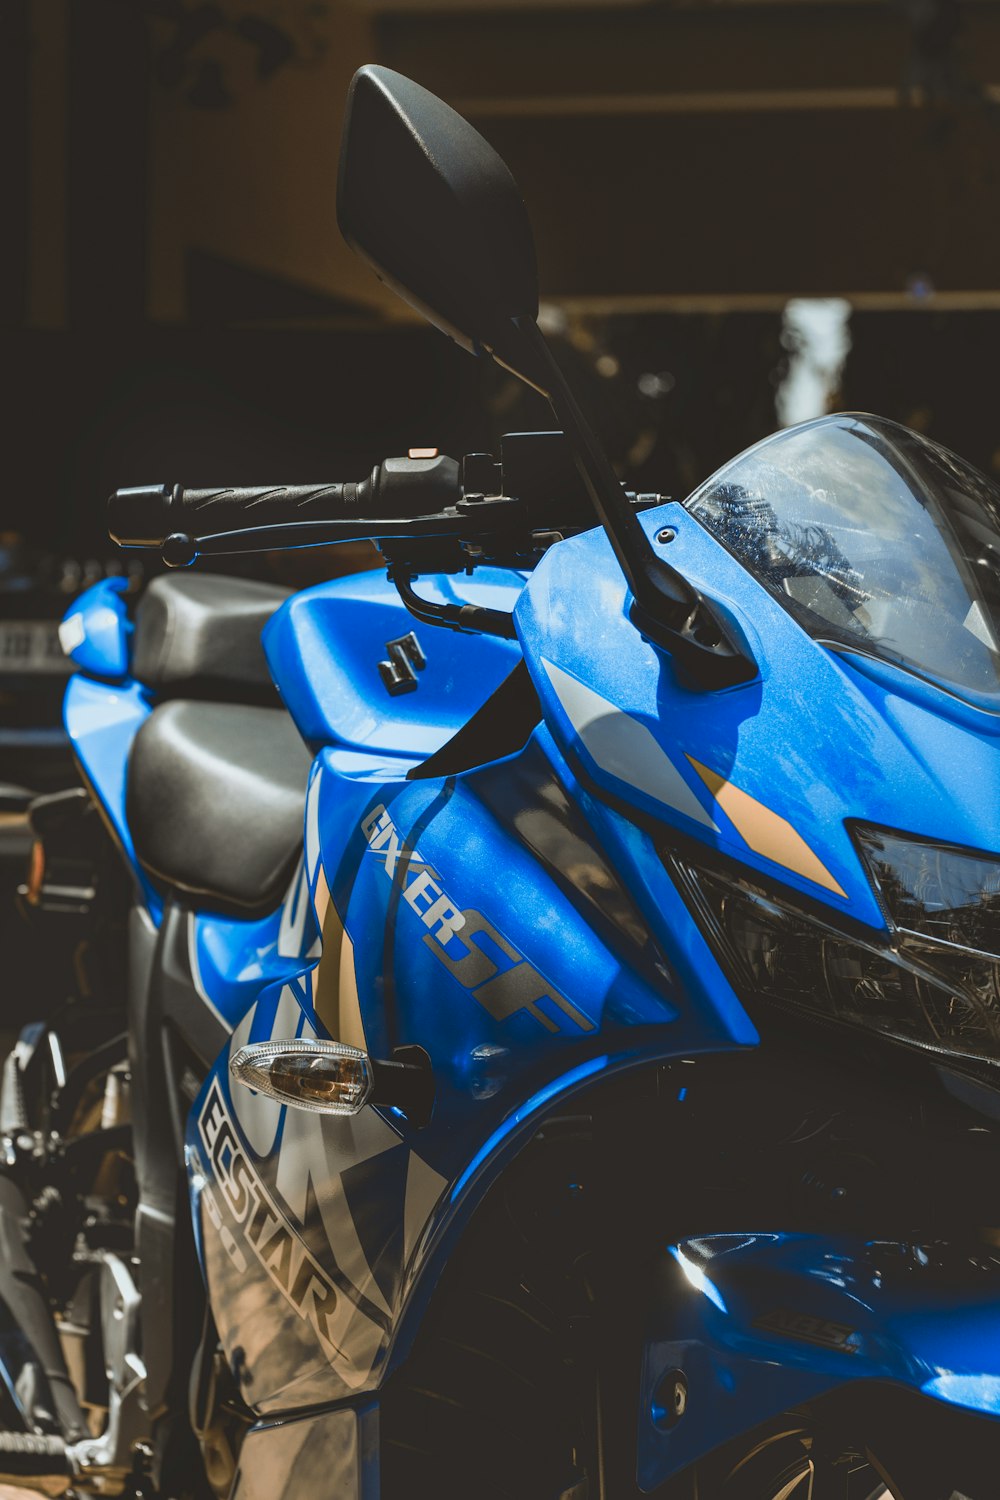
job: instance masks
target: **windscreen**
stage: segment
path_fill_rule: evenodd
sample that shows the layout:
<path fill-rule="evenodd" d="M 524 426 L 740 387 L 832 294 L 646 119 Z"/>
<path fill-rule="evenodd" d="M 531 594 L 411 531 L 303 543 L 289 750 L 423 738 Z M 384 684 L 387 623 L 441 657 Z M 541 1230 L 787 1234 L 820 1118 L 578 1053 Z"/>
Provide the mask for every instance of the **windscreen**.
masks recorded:
<path fill-rule="evenodd" d="M 876 417 L 849 414 L 828 417 L 774 434 L 725 466 L 689 498 L 688 509 L 778 598 L 814 636 L 887 658 L 941 683 L 972 701 L 1000 700 L 1000 488 L 959 457 L 906 428 Z"/>

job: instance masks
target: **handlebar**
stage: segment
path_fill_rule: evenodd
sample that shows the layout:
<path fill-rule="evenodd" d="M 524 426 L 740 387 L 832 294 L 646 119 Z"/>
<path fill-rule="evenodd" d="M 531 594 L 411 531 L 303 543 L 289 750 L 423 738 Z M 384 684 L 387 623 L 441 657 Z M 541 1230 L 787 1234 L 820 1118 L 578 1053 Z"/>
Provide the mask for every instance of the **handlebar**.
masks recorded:
<path fill-rule="evenodd" d="M 505 434 L 499 464 L 486 454 L 467 455 L 462 465 L 434 450 L 414 450 L 405 458 L 387 458 L 364 480 L 310 485 L 203 488 L 163 485 L 119 489 L 109 499 L 109 532 L 122 548 L 158 550 L 168 566 L 189 566 L 199 555 L 271 550 L 367 539 L 377 542 L 388 565 L 388 573 L 410 613 L 431 624 L 513 637 L 512 617 L 484 607 L 434 603 L 415 595 L 410 582 L 422 572 L 464 572 L 483 561 L 528 568 L 552 541 L 593 524 L 593 512 L 562 433 Z M 624 494 L 636 509 L 663 502 L 663 496 Z"/>
<path fill-rule="evenodd" d="M 604 504 L 611 492 L 605 484 L 601 503 L 581 449 L 572 449 L 562 431 L 504 434 L 499 464 L 488 454 L 468 454 L 462 465 L 434 450 L 415 450 L 377 465 L 367 479 L 353 482 L 204 489 L 162 485 L 120 489 L 109 500 L 109 531 L 122 548 L 159 550 L 168 566 L 188 566 L 201 554 L 265 551 L 367 539 L 377 542 L 406 607 L 420 619 L 452 628 L 511 635 L 511 617 L 488 609 L 475 610 L 475 623 L 461 606 L 421 600 L 409 585 L 422 573 L 456 573 L 486 562 L 516 568 L 533 566 L 548 544 L 593 525 L 597 508 L 635 595 L 632 609 L 641 630 L 676 653 L 703 687 L 742 681 L 756 669 L 742 645 L 694 587 L 653 551 L 631 512 L 664 503 L 666 496 L 620 491 L 610 512 Z"/>
<path fill-rule="evenodd" d="M 161 549 L 167 562 L 183 566 L 202 552 L 237 551 L 399 535 L 458 534 L 457 516 L 448 514 L 463 498 L 459 465 L 452 459 L 438 455 L 387 459 L 361 481 L 292 486 L 282 485 L 193 488 L 163 485 L 119 489 L 109 500 L 109 528 L 112 539 L 124 548 Z"/>
<path fill-rule="evenodd" d="M 109 500 L 109 527 L 113 540 L 125 548 L 159 548 L 170 534 L 183 533 L 193 537 L 230 533 L 250 527 L 286 525 L 292 520 L 326 520 L 348 515 L 357 502 L 357 485 L 330 484 L 305 486 L 272 486 L 195 489 L 167 485 L 119 489 Z"/>
<path fill-rule="evenodd" d="M 559 534 L 592 526 L 593 513 L 560 433 L 506 434 L 499 465 L 488 455 L 468 455 L 463 464 L 433 450 L 383 460 L 365 480 L 319 484 L 192 488 L 164 485 L 119 489 L 109 500 L 109 529 L 113 540 L 125 549 L 158 549 L 169 566 L 186 566 L 200 555 L 267 550 L 367 539 L 376 540 L 390 559 L 429 562 L 435 549 L 464 559 L 525 558 Z M 638 508 L 661 501 L 662 496 L 626 496 Z"/>

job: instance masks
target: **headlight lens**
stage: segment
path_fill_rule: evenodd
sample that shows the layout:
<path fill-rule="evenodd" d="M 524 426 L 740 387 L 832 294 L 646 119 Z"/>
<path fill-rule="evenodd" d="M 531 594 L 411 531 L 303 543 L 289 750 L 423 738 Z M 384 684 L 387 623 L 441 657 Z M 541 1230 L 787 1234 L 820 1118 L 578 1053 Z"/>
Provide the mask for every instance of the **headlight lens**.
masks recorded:
<path fill-rule="evenodd" d="M 739 993 L 752 1005 L 755 998 L 863 1028 L 925 1049 L 943 1052 L 975 1064 L 1000 1064 L 1000 862 L 868 828 L 856 829 L 857 843 L 890 919 L 891 938 L 886 943 L 840 926 L 743 873 L 714 871 L 673 856 L 670 861 L 704 930 Z"/>
<path fill-rule="evenodd" d="M 995 957 L 1000 955 L 1000 861 L 955 848 L 905 838 L 895 833 L 861 826 L 855 830 L 856 841 L 895 929 L 944 944 L 955 945 Z"/>

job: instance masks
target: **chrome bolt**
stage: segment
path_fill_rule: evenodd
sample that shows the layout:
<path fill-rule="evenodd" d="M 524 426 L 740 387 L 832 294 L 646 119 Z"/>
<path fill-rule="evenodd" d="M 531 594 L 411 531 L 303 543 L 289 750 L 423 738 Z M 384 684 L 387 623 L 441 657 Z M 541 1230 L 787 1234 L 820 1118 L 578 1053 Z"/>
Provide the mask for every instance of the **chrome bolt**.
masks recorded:
<path fill-rule="evenodd" d="M 653 1396 L 652 1415 L 654 1424 L 661 1429 L 669 1429 L 678 1423 L 685 1415 L 688 1403 L 688 1383 L 684 1373 L 677 1368 L 665 1373 L 658 1382 Z"/>

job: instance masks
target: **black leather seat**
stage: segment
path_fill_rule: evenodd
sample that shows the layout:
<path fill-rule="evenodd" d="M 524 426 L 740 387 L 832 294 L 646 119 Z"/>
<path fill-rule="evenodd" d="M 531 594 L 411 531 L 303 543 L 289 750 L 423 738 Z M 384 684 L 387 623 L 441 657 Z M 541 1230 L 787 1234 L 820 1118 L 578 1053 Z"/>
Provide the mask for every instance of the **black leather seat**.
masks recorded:
<path fill-rule="evenodd" d="M 279 905 L 302 848 L 305 792 L 310 756 L 285 710 L 254 705 L 176 700 L 158 706 L 140 728 L 130 754 L 127 788 L 127 814 L 139 862 L 154 882 L 178 890 L 200 907 L 245 917 L 262 916 Z"/>
<path fill-rule="evenodd" d="M 218 701 L 275 703 L 277 699 L 261 644 L 262 628 L 292 591 L 276 585 L 222 575 L 187 572 L 159 576 L 150 583 L 138 604 L 132 648 L 132 674 L 160 697 L 206 698 Z"/>

